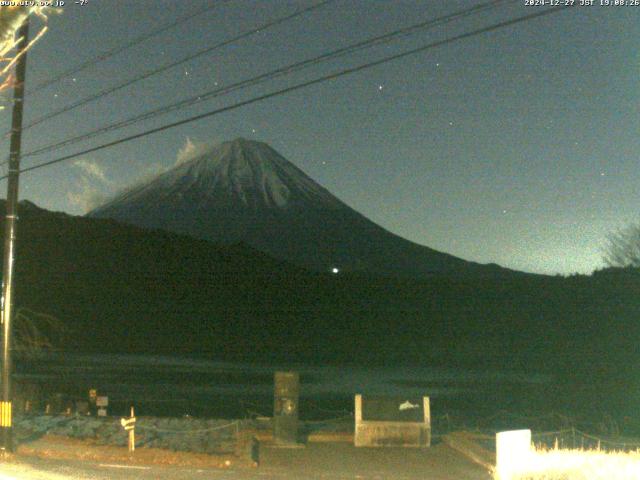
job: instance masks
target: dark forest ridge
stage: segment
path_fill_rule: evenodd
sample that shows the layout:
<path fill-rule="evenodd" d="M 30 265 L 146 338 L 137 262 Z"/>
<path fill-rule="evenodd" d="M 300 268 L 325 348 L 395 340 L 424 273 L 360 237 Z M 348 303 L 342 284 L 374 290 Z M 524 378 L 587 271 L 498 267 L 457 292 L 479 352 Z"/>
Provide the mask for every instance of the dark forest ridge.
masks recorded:
<path fill-rule="evenodd" d="M 224 246 L 159 230 L 147 230 L 110 220 L 76 217 L 44 210 L 29 203 L 21 202 L 16 259 L 16 306 L 58 317 L 70 330 L 56 344 L 65 350 L 94 352 L 192 354 L 221 359 L 306 361 L 316 363 L 413 363 L 481 368 L 489 366 L 527 371 L 588 372 L 589 377 L 620 375 L 638 363 L 635 339 L 640 336 L 640 277 L 635 270 L 608 270 L 590 276 L 556 277 L 516 274 L 493 277 L 434 275 L 425 279 L 395 278 L 358 273 L 314 273 L 275 259 L 242 244 Z"/>

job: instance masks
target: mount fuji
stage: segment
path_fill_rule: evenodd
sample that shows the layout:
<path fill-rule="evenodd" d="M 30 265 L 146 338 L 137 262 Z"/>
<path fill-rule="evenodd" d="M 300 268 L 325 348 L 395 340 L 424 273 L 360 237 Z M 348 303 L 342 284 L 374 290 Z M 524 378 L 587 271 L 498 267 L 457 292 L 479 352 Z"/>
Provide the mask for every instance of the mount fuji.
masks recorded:
<path fill-rule="evenodd" d="M 512 272 L 493 264 L 483 265 L 466 261 L 404 239 L 382 228 L 345 204 L 265 143 L 240 138 L 200 151 L 187 160 L 147 182 L 128 189 L 105 204 L 87 213 L 89 217 L 109 218 L 142 227 L 167 230 L 223 244 L 244 243 L 272 256 L 315 271 L 352 272 L 365 272 L 393 276 L 423 276 L 437 274 L 492 274 Z"/>

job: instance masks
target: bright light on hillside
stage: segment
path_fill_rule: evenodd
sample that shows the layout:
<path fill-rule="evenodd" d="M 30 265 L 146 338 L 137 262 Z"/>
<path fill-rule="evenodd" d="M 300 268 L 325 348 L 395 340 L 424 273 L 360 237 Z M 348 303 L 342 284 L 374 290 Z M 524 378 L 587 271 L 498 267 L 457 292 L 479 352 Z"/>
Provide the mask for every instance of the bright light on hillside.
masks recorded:
<path fill-rule="evenodd" d="M 332 268 L 332 273 L 337 274 L 339 273 L 339 269 L 335 267 Z"/>

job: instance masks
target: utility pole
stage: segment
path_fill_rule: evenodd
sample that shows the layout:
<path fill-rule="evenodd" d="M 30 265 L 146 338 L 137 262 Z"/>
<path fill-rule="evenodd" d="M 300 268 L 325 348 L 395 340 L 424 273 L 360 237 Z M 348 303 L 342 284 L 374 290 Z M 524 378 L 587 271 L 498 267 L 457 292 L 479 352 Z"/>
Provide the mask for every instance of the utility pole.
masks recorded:
<path fill-rule="evenodd" d="M 20 56 L 16 65 L 16 73 L 13 105 L 7 192 L 2 281 L 1 315 L 0 320 L 2 327 L 2 393 L 0 405 L 0 429 L 2 433 L 2 449 L 6 452 L 13 452 L 11 379 L 12 369 L 11 346 L 11 332 L 12 323 L 14 258 L 17 216 L 21 145 L 21 140 L 25 83 L 29 22 L 28 17 L 17 32 L 18 38 L 22 39 L 17 52 Z"/>

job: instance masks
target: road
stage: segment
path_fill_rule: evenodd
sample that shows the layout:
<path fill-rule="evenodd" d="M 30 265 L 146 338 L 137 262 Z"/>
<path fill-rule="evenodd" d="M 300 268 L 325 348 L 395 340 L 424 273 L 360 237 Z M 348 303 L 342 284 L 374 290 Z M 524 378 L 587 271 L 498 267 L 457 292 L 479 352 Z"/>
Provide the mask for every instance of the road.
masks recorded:
<path fill-rule="evenodd" d="M 319 444 L 299 449 L 266 448 L 261 451 L 261 463 L 259 467 L 200 468 L 156 465 L 128 465 L 122 462 L 104 463 L 92 461 L 43 459 L 28 457 L 15 457 L 14 461 L 0 463 L 0 480 L 118 480 L 123 479 L 150 480 L 160 479 L 183 480 L 191 479 L 232 480 L 345 480 L 349 479 L 368 480 L 409 480 L 418 479 L 441 480 L 490 480 L 488 473 L 444 445 L 438 445 L 426 450 L 416 449 L 357 449 L 351 445 Z"/>
<path fill-rule="evenodd" d="M 163 479 L 186 480 L 211 479 L 220 480 L 227 479 L 246 480 L 256 478 L 268 478 L 263 476 L 254 476 L 254 472 L 248 472 L 248 476 L 233 469 L 224 470 L 165 466 L 134 466 L 119 464 L 100 463 L 72 460 L 60 460 L 29 458 L 9 463 L 3 462 L 0 466 L 0 480 L 121 480 L 134 478 L 140 480 Z"/>

